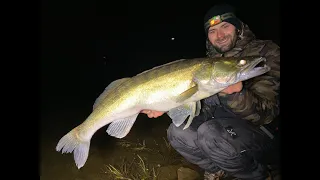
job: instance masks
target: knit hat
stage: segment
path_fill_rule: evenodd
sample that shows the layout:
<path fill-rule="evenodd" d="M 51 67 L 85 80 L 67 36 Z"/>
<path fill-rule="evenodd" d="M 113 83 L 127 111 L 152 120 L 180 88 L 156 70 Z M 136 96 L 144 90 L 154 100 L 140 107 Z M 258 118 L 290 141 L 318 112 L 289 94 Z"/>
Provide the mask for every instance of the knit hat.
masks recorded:
<path fill-rule="evenodd" d="M 235 8 L 227 4 L 220 4 L 214 6 L 208 10 L 204 17 L 204 26 L 206 34 L 207 34 L 207 32 L 210 27 L 220 23 L 221 22 L 227 22 L 233 25 L 239 30 L 241 30 L 241 23 L 239 19 L 235 16 Z"/>

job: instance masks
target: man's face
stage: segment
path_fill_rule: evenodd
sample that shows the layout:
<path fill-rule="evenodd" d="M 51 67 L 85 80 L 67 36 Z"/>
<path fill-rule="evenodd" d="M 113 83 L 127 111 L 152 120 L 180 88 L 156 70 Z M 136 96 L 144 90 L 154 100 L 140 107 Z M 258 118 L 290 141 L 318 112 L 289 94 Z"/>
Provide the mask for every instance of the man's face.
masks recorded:
<path fill-rule="evenodd" d="M 208 36 L 209 40 L 217 51 L 221 53 L 222 53 L 226 52 L 230 50 L 235 46 L 237 38 L 237 35 L 235 26 L 227 22 L 223 22 L 209 28 L 208 32 Z"/>

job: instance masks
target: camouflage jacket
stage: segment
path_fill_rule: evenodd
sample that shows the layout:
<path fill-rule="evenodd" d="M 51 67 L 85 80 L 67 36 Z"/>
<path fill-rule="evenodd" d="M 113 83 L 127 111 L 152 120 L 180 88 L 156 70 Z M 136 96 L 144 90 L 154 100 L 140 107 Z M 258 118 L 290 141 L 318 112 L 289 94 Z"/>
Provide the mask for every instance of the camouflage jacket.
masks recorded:
<path fill-rule="evenodd" d="M 224 54 L 219 54 L 212 46 L 208 39 L 206 44 L 207 50 L 207 56 L 212 57 L 222 56 L 227 57 L 234 56 L 236 57 L 257 55 L 266 57 L 267 63 L 271 68 L 269 72 L 260 76 L 253 78 L 243 82 L 243 88 L 241 92 L 223 96 L 221 95 L 218 96 L 221 104 L 225 107 L 233 112 L 236 116 L 250 121 L 257 125 L 270 123 L 275 117 L 279 115 L 280 107 L 279 97 L 280 85 L 280 47 L 271 41 L 267 40 L 258 40 L 246 24 L 242 23 L 243 27 L 243 32 L 239 35 L 239 39 L 234 49 Z M 204 100 L 205 104 L 210 105 L 210 97 Z"/>

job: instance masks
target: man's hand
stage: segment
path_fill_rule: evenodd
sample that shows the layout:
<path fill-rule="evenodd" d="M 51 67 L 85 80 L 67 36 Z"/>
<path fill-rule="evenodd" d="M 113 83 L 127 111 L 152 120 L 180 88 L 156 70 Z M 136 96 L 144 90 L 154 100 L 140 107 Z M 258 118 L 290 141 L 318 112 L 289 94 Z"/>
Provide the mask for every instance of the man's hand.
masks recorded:
<path fill-rule="evenodd" d="M 236 92 L 240 92 L 242 90 L 243 86 L 242 82 L 238 82 L 238 83 L 231 85 L 226 88 L 219 93 L 220 95 L 231 94 Z"/>
<path fill-rule="evenodd" d="M 240 92 L 242 90 L 243 86 L 242 82 L 239 82 L 233 85 L 231 85 L 223 90 L 219 93 L 220 95 L 231 94 L 236 92 Z M 148 114 L 146 115 L 150 118 L 156 118 L 163 115 L 165 112 L 151 110 L 145 109 L 147 110 L 142 110 L 141 113 Z"/>
<path fill-rule="evenodd" d="M 148 110 L 142 110 L 141 113 L 148 114 L 146 115 L 150 118 L 156 118 L 164 114 L 165 112 L 160 111 Z"/>

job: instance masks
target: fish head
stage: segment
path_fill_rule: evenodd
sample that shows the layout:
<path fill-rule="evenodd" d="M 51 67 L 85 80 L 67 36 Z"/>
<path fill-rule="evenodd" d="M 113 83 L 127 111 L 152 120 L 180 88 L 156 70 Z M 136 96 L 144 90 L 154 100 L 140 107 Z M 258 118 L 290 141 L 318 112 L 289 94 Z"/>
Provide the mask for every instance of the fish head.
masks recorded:
<path fill-rule="evenodd" d="M 267 72 L 270 70 L 270 67 L 265 64 L 266 60 L 266 58 L 265 57 L 249 56 L 247 57 L 226 57 L 220 58 L 216 61 L 213 62 L 212 74 L 210 82 L 210 84 L 221 87 L 226 87 L 235 83 L 249 79 L 258 76 Z"/>

